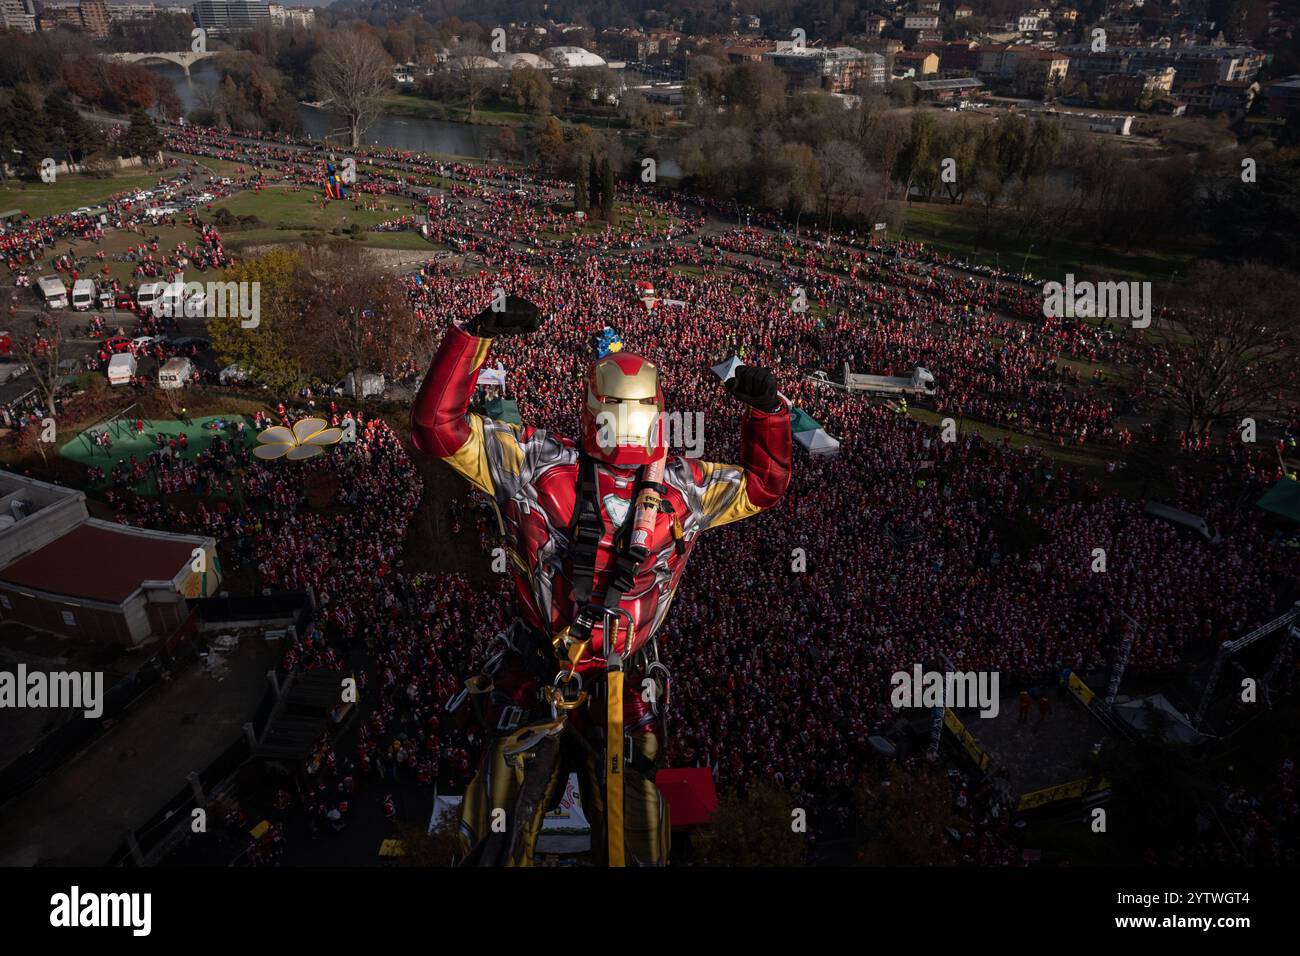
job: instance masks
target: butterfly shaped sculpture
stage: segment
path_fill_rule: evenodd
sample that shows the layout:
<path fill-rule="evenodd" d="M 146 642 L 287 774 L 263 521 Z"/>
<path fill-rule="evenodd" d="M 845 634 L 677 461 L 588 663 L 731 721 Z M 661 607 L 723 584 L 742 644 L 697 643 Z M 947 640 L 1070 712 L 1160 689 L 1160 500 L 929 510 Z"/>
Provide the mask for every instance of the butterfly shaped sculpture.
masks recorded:
<path fill-rule="evenodd" d="M 339 442 L 343 433 L 340 428 L 328 426 L 328 422 L 320 418 L 303 418 L 294 423 L 291 429 L 283 426 L 271 426 L 257 435 L 259 445 L 252 450 L 255 456 L 265 461 L 284 457 L 290 460 L 303 460 L 323 453 L 325 446 Z"/>

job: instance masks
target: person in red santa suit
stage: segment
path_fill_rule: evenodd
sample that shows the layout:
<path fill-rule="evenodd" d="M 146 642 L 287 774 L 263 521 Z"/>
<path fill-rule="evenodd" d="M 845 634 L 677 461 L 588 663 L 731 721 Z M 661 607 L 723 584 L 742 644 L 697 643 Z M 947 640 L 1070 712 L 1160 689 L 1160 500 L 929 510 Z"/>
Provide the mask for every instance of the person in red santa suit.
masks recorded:
<path fill-rule="evenodd" d="M 739 466 L 671 456 L 664 441 L 664 402 L 658 365 L 647 357 L 621 352 L 594 361 L 587 372 L 580 440 L 469 413 L 470 401 L 494 337 L 534 333 L 543 320 L 533 303 L 511 296 L 499 312 L 490 308 L 446 333 L 413 405 L 412 438 L 419 451 L 438 457 L 493 499 L 503 527 L 518 616 L 498 637 L 483 673 L 470 679 L 448 708 L 469 711 L 487 739 L 478 770 L 462 802 L 461 825 L 469 864 L 530 866 L 544 813 L 559 800 L 570 771 L 576 772 L 598 862 L 662 866 L 669 850 L 669 809 L 652 781 L 666 744 L 662 726 L 669 685 L 655 640 L 701 533 L 757 514 L 776 505 L 790 481 L 792 439 L 789 411 L 769 370 L 741 365 L 725 387 L 746 406 Z"/>

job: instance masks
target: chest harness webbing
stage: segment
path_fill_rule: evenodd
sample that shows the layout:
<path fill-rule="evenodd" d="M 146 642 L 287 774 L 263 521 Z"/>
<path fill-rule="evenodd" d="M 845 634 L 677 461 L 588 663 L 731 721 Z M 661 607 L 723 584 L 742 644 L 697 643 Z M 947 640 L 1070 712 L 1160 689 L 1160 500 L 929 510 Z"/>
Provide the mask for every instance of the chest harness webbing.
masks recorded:
<path fill-rule="evenodd" d="M 555 650 L 568 660 L 569 670 L 558 673 L 554 686 L 546 688 L 543 695 L 557 709 L 571 710 L 587 699 L 576 667 L 589 646 L 595 624 L 603 623 L 605 660 L 606 720 L 605 810 L 609 866 L 625 865 L 623 785 L 625 741 L 623 715 L 624 658 L 634 642 L 636 623 L 630 613 L 620 607 L 621 599 L 633 585 L 637 570 L 649 555 L 648 547 L 633 543 L 631 533 L 637 511 L 636 504 L 643 494 L 651 491 L 655 510 L 670 510 L 662 483 L 647 481 L 644 467 L 638 470 L 627 514 L 614 536 L 617 556 L 613 577 L 599 603 L 592 598 L 598 546 L 607 529 L 601 511 L 596 460 L 580 452 L 576 505 L 571 532 L 574 543 L 571 553 L 572 591 L 578 611 L 570 625 L 554 637 Z M 674 540 L 681 549 L 680 526 L 674 515 Z M 624 623 L 623 653 L 618 652 L 618 636 Z"/>

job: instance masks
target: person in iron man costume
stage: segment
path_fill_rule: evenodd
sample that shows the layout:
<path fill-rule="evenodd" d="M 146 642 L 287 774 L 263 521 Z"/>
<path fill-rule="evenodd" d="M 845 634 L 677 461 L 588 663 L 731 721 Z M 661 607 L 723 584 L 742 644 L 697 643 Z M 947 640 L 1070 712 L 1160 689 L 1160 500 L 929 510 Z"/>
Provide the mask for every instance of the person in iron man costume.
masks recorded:
<path fill-rule="evenodd" d="M 598 864 L 664 865 L 670 848 L 668 807 L 653 782 L 665 741 L 669 686 L 655 640 L 700 533 L 758 514 L 778 503 L 790 479 L 792 438 L 789 411 L 770 371 L 742 365 L 724 386 L 748 407 L 743 423 L 740 466 L 669 456 L 662 431 L 663 395 L 655 363 L 624 351 L 594 361 L 588 370 L 580 443 L 544 430 L 497 421 L 469 411 L 470 401 L 494 336 L 529 334 L 541 325 L 541 314 L 530 302 L 511 296 L 500 313 L 489 308 L 468 323 L 448 329 L 417 395 L 412 412 L 412 439 L 418 450 L 441 459 L 495 501 L 516 592 L 518 618 L 496 639 L 502 644 L 448 707 L 468 703 L 486 739 L 480 765 L 462 803 L 460 827 L 470 865 L 530 865 L 545 813 L 559 801 L 570 771 L 576 771 Z"/>

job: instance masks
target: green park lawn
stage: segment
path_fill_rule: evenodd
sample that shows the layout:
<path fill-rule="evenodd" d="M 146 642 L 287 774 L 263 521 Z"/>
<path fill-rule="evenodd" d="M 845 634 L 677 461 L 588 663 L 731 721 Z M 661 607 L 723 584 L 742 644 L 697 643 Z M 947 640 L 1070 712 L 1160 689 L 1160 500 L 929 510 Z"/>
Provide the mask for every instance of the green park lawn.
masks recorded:
<path fill-rule="evenodd" d="M 178 152 L 170 154 L 182 159 L 195 161 L 212 171 L 213 175 L 221 177 L 236 177 L 242 165 L 236 162 Z M 248 166 L 243 166 L 246 173 Z"/>
<path fill-rule="evenodd" d="M 1187 274 L 1194 258 L 1192 252 L 1138 249 L 1128 251 L 1065 239 L 1056 240 L 1048 244 L 1032 242 L 994 232 L 981 236 L 982 211 L 972 206 L 933 204 L 909 204 L 902 238 L 922 241 L 935 250 L 967 258 L 978 264 L 1019 271 L 1023 264 L 1032 275 L 1045 278 L 1060 277 L 1070 271 L 1080 275 L 1168 283 L 1171 273 Z"/>
<path fill-rule="evenodd" d="M 102 276 L 102 266 L 107 265 L 111 276 L 117 279 L 124 285 L 132 282 L 147 281 L 134 278 L 133 273 L 137 263 L 127 261 L 113 262 L 113 256 L 124 253 L 129 247 L 140 244 L 148 239 L 158 237 L 160 248 L 170 252 L 182 241 L 193 245 L 197 237 L 195 230 L 187 226 L 175 226 L 159 225 L 146 227 L 145 238 L 131 232 L 109 229 L 101 243 L 79 242 L 71 244 L 77 255 L 92 256 L 102 249 L 106 254 L 106 260 L 103 264 L 95 260 L 86 275 Z M 59 242 L 55 246 L 52 254 L 62 254 L 68 251 L 68 242 Z M 48 267 L 48 258 L 39 265 L 39 271 L 43 274 L 53 271 Z M 0 288 L 10 284 L 9 278 L 0 278 Z"/>
<path fill-rule="evenodd" d="M 259 222 L 248 226 L 241 226 L 235 223 L 221 227 L 223 239 L 232 248 L 250 245 L 297 241 L 306 238 L 328 238 L 334 229 L 344 230 L 355 224 L 364 228 L 411 213 L 409 201 L 395 196 L 385 196 L 382 201 L 389 209 L 355 210 L 351 199 L 327 201 L 322 209 L 321 193 L 316 190 L 294 192 L 286 188 L 270 188 L 261 192 L 245 191 L 213 205 L 213 214 L 224 208 L 234 217 L 256 216 Z M 362 232 L 356 241 L 375 248 L 430 249 L 430 244 L 413 231 L 397 232 Z"/>
<path fill-rule="evenodd" d="M 102 203 L 113 195 L 124 190 L 154 187 L 159 183 L 160 171 L 146 172 L 129 171 L 101 178 L 82 175 L 61 176 L 53 183 L 11 180 L 0 187 L 0 212 L 16 209 L 20 209 L 35 217 L 67 212 L 82 206 L 94 206 Z"/>

